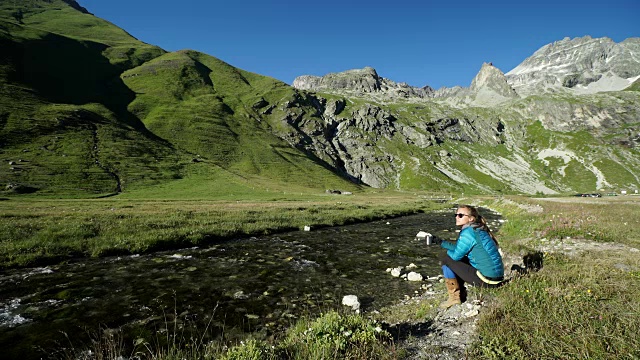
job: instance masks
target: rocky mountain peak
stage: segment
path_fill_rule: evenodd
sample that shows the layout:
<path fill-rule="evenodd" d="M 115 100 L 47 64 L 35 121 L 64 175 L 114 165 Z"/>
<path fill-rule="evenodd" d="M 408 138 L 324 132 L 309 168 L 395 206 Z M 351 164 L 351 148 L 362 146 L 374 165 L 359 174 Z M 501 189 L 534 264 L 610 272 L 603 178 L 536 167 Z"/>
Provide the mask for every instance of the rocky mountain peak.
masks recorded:
<path fill-rule="evenodd" d="M 293 87 L 303 90 L 319 91 L 334 90 L 343 90 L 368 93 L 380 90 L 381 86 L 381 79 L 374 68 L 370 67 L 366 67 L 362 69 L 353 69 L 338 73 L 330 73 L 322 77 L 310 75 L 305 75 L 297 77 L 293 83 Z"/>
<path fill-rule="evenodd" d="M 292 84 L 297 89 L 310 91 L 334 93 L 342 95 L 351 95 L 362 96 L 384 101 L 405 98 L 425 98 L 432 97 L 434 92 L 433 88 L 426 86 L 421 88 L 413 87 L 404 82 L 398 83 L 380 76 L 374 68 L 370 67 L 366 67 L 362 69 L 354 69 L 336 73 L 330 73 L 321 77 L 310 75 L 305 75 L 297 77 Z"/>
<path fill-rule="evenodd" d="M 506 74 L 507 80 L 520 95 L 525 95 L 552 90 L 566 89 L 578 93 L 590 93 L 621 90 L 628 86 L 640 76 L 640 38 L 630 38 L 620 43 L 616 43 L 608 37 L 594 38 L 588 36 L 572 39 L 568 38 L 543 46 L 532 55 L 515 68 Z"/>
<path fill-rule="evenodd" d="M 507 79 L 502 71 L 497 68 L 491 63 L 484 63 L 479 72 L 473 80 L 470 89 L 476 93 L 489 91 L 506 98 L 514 98 L 518 96 L 514 89 L 507 83 Z"/>

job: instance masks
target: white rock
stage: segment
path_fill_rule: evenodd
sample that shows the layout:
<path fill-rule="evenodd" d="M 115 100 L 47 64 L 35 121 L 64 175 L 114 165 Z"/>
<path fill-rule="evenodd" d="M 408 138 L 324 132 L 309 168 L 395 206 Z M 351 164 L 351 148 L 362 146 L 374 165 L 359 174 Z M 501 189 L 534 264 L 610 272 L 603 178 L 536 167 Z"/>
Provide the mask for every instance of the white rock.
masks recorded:
<path fill-rule="evenodd" d="M 423 279 L 422 275 L 418 273 L 414 272 L 410 272 L 407 277 L 408 280 L 411 281 L 422 281 Z"/>
<path fill-rule="evenodd" d="M 418 268 L 416 267 L 418 266 L 413 263 L 409 264 L 406 268 L 407 269 L 411 269 Z"/>
<path fill-rule="evenodd" d="M 311 227 L 309 226 L 304 226 L 304 231 L 310 231 L 311 229 Z"/>
<path fill-rule="evenodd" d="M 479 311 L 477 310 L 472 310 L 470 311 L 463 314 L 463 315 L 468 318 L 470 317 L 474 317 L 478 315 L 479 313 Z"/>
<path fill-rule="evenodd" d="M 401 273 L 402 268 L 400 267 L 396 267 L 391 270 L 391 275 L 395 277 L 399 277 Z"/>
<path fill-rule="evenodd" d="M 355 295 L 347 295 L 343 297 L 342 302 L 343 305 L 351 307 L 354 310 L 358 311 L 360 306 L 360 304 L 357 296 Z"/>

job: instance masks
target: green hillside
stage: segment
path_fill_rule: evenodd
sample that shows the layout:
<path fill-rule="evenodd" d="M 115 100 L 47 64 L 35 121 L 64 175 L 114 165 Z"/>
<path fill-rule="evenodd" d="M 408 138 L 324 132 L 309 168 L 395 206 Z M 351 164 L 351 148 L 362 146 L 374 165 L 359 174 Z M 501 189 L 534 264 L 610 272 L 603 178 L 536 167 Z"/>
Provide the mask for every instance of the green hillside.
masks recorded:
<path fill-rule="evenodd" d="M 640 91 L 640 78 L 633 83 L 626 89 L 624 90 L 631 91 Z"/>
<path fill-rule="evenodd" d="M 158 47 L 142 43 L 121 29 L 84 11 L 73 1 L 35 1 L 26 2 L 0 1 L 0 125 L 0 185 L 6 194 L 19 193 L 47 194 L 51 196 L 98 196 L 139 191 L 153 185 L 162 185 L 162 191 L 171 193 L 175 182 L 178 189 L 192 182 L 202 189 L 209 187 L 221 188 L 220 183 L 234 182 L 246 192 L 261 192 L 263 188 L 288 187 L 280 182 L 312 188 L 337 187 L 352 189 L 356 188 L 276 137 L 257 119 L 251 107 L 266 91 L 277 97 L 282 92 L 293 92 L 291 88 L 275 80 L 239 70 L 212 57 L 190 51 L 167 53 Z"/>

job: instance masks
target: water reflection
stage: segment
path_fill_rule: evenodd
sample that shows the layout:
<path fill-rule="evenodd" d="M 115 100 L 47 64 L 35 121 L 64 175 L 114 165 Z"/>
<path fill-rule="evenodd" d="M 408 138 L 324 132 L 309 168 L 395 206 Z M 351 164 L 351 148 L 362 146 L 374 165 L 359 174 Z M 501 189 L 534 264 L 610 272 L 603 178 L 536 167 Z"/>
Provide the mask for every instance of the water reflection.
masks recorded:
<path fill-rule="evenodd" d="M 36 359 L 51 353 L 52 349 L 72 346 L 79 348 L 88 343 L 90 335 L 102 327 L 123 327 L 129 344 L 136 339 L 153 337 L 175 319 L 179 326 L 189 324 L 214 336 L 224 330 L 226 334 L 235 331 L 261 331 L 267 333 L 291 324 L 301 314 L 313 314 L 340 307 L 342 296 L 353 294 L 364 300 L 365 311 L 382 307 L 420 290 L 420 283 L 404 281 L 389 275 L 387 268 L 417 264 L 415 271 L 427 277 L 440 273 L 436 258 L 441 250 L 438 246 L 427 246 L 414 238 L 417 232 L 424 230 L 445 238 L 456 238 L 451 212 L 434 214 L 422 214 L 369 223 L 226 241 L 208 248 L 89 260 L 45 268 L 14 270 L 0 276 L 0 346 L 8 358 Z"/>

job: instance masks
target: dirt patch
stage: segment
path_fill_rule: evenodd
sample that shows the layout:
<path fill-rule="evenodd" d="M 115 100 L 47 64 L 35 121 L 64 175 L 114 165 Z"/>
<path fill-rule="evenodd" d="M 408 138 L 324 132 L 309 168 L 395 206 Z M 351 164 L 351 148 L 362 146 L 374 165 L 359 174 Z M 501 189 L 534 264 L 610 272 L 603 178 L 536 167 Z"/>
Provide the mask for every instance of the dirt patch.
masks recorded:
<path fill-rule="evenodd" d="M 535 249 L 544 253 L 560 253 L 569 256 L 575 256 L 587 251 L 617 251 L 640 252 L 640 250 L 623 244 L 613 243 L 606 243 L 593 241 L 581 238 L 572 238 L 568 237 L 563 239 L 553 239 L 549 240 L 545 238 L 536 241 Z"/>

